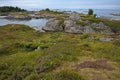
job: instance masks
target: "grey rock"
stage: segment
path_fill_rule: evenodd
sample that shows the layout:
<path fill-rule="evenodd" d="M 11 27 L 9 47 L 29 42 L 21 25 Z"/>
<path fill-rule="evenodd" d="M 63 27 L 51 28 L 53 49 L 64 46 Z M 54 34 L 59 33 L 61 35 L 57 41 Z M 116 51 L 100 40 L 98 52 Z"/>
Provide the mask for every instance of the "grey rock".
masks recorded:
<path fill-rule="evenodd" d="M 36 30 L 38 30 L 40 29 L 36 26 L 31 27 Z"/>
<path fill-rule="evenodd" d="M 37 30 L 40 32 L 44 33 L 46 31 L 42 30 Z"/>
<path fill-rule="evenodd" d="M 120 16 L 120 13 L 111 13 L 111 15 L 116 16 Z"/>
<path fill-rule="evenodd" d="M 41 50 L 41 47 L 39 45 L 36 50 L 35 48 L 35 51 Z"/>
<path fill-rule="evenodd" d="M 100 23 L 92 23 L 90 26 L 94 29 L 96 33 L 107 34 L 112 34 L 113 33 L 111 29 L 109 29 L 111 28 L 107 26 L 102 22 L 98 22 Z"/>
<path fill-rule="evenodd" d="M 74 33 L 95 33 L 95 32 L 91 27 L 87 26 L 77 25 L 74 21 L 70 20 L 66 20 L 64 23 L 65 27 L 65 32 Z"/>
<path fill-rule="evenodd" d="M 55 32 L 58 31 L 63 31 L 63 26 L 61 26 L 62 22 L 61 20 L 55 20 L 51 19 L 53 20 L 49 20 L 46 24 L 42 29 L 42 30 L 47 31 Z"/>
<path fill-rule="evenodd" d="M 95 29 L 94 31 L 90 26 L 85 26 L 84 29 L 84 33 L 95 33 Z"/>
<path fill-rule="evenodd" d="M 101 29 L 105 29 L 109 27 L 107 26 L 102 22 L 98 22 L 100 23 L 93 23 L 90 25 L 94 28 Z"/>
<path fill-rule="evenodd" d="M 79 14 L 74 12 L 75 13 L 71 13 L 69 17 L 70 20 L 79 20 L 80 19 L 80 15 Z"/>
<path fill-rule="evenodd" d="M 83 27 L 79 25 L 76 25 L 74 21 L 70 20 L 66 20 L 68 21 L 64 21 L 65 29 L 64 30 L 65 32 L 74 33 L 83 33 Z"/>
<path fill-rule="evenodd" d="M 103 42 L 110 42 L 114 39 L 112 38 L 100 38 L 99 40 Z"/>
<path fill-rule="evenodd" d="M 86 24 L 90 24 L 90 22 L 91 21 L 87 20 L 83 22 Z"/>
<path fill-rule="evenodd" d="M 55 19 L 48 21 L 48 22 L 42 29 L 46 31 L 55 31 L 53 32 L 58 31 L 62 31 L 70 33 L 82 33 L 80 34 L 89 33 L 95 33 L 108 34 L 112 34 L 112 32 L 110 28 L 111 27 L 106 26 L 103 22 L 96 23 L 92 23 L 92 24 L 88 21 L 85 22 L 88 23 L 84 26 L 83 26 L 79 24 L 75 24 L 77 23 L 73 20 L 65 20 L 63 24 L 62 22 L 63 26 L 60 25 L 62 21 L 60 20 L 56 20 Z"/>
<path fill-rule="evenodd" d="M 90 36 L 88 39 L 91 41 L 94 41 L 96 38 L 94 36 Z"/>

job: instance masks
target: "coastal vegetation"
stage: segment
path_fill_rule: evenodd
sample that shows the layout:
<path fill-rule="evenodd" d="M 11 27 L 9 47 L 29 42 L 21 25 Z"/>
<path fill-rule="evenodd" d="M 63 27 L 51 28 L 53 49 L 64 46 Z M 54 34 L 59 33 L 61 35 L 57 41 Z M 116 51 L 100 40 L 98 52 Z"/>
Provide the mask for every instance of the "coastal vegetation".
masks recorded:
<path fill-rule="evenodd" d="M 18 7 L 7 6 L 3 6 L 1 7 L 0 8 L 0 12 L 23 12 L 27 10 L 23 9 L 22 9 Z"/>
<path fill-rule="evenodd" d="M 48 80 L 64 80 L 62 79 L 69 80 L 88 80 L 99 79 L 97 78 L 104 80 L 108 79 L 113 80 L 119 80 L 119 76 L 120 74 L 119 70 L 120 64 L 120 46 L 118 43 L 119 39 L 120 40 L 117 36 L 113 35 L 95 34 L 73 34 L 61 32 L 44 32 L 46 33 L 36 31 L 28 26 L 24 25 L 14 24 L 10 24 L 12 25 L 1 26 L 0 33 L 0 62 L 0 79 L 3 80 L 41 80 L 39 79 Z M 102 42 L 98 39 L 103 38 L 107 38 L 105 37 L 110 38 L 108 37 L 114 38 L 114 40 L 110 42 Z"/>
<path fill-rule="evenodd" d="M 93 15 L 94 11 L 91 9 L 88 10 L 88 15 Z"/>
<path fill-rule="evenodd" d="M 48 8 L 44 9 L 39 11 L 42 12 L 48 13 L 51 14 L 49 13 L 54 14 L 63 14 L 63 12 L 58 11 L 54 10 L 56 11 L 51 10 Z"/>
<path fill-rule="evenodd" d="M 26 25 L 20 24 L 9 24 L 2 26 L 0 26 L 0 80 L 119 80 L 120 78 L 120 35 L 119 37 L 120 31 L 120 21 L 98 18 L 94 17 L 93 13 L 89 13 L 92 15 L 84 14 L 79 14 L 75 12 L 70 14 L 61 12 L 53 11 L 47 8 L 47 9 L 39 11 L 35 14 L 35 18 L 37 14 L 37 16 L 50 18 L 49 22 L 41 29 L 45 30 L 43 31 L 36 30 Z M 19 16 L 28 16 L 27 12 L 26 14 L 22 13 L 23 14 L 19 14 Z M 78 33 L 78 30 L 84 32 L 82 33 Z M 76 34 L 72 33 L 72 32 L 76 31 Z M 85 32 L 89 32 L 90 33 L 85 33 Z"/>

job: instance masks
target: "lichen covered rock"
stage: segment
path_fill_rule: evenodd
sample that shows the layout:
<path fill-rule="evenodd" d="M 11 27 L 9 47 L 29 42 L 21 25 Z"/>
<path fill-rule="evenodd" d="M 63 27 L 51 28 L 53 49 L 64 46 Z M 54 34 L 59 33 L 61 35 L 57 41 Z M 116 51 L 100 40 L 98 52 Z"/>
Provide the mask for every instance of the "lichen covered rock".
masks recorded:
<path fill-rule="evenodd" d="M 54 32 L 59 31 L 63 31 L 63 26 L 60 24 L 62 24 L 62 20 L 56 20 L 52 19 L 51 21 L 50 19 L 42 29 L 46 31 Z"/>
<path fill-rule="evenodd" d="M 79 14 L 74 12 L 75 13 L 71 13 L 69 17 L 70 20 L 79 20 L 80 19 L 80 15 Z"/>
<path fill-rule="evenodd" d="M 112 32 L 109 26 L 106 26 L 103 22 L 95 23 L 91 23 L 88 21 L 83 21 L 79 20 L 80 24 L 77 24 L 75 20 L 65 19 L 67 20 L 58 20 L 54 19 L 47 22 L 47 23 L 43 28 L 43 30 L 48 31 L 53 31 L 51 32 L 60 31 L 58 32 L 62 31 L 70 33 L 78 33 L 82 34 L 87 33 L 95 33 L 108 34 L 112 34 Z M 85 25 L 82 25 L 82 23 L 85 23 Z"/>

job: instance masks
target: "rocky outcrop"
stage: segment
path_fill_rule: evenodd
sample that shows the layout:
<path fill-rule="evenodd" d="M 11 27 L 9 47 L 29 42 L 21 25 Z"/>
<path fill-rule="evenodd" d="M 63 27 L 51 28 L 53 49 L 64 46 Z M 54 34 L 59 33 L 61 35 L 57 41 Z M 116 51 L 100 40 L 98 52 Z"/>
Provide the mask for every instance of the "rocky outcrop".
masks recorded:
<path fill-rule="evenodd" d="M 95 33 L 95 29 L 94 31 L 90 26 L 85 26 L 84 28 L 84 32 L 82 33 Z"/>
<path fill-rule="evenodd" d="M 65 26 L 64 30 L 65 32 L 74 33 L 83 33 L 83 27 L 79 25 L 75 24 L 76 23 L 71 20 L 67 20 L 65 21 L 64 22 L 64 26 Z"/>
<path fill-rule="evenodd" d="M 43 30 L 53 32 L 59 31 L 63 31 L 64 29 L 64 27 L 62 25 L 62 20 L 56 20 L 52 19 L 51 21 L 50 19 L 42 29 Z"/>
<path fill-rule="evenodd" d="M 111 34 L 112 32 L 110 28 L 111 27 L 106 26 L 103 22 L 98 22 L 100 23 L 92 23 L 90 26 L 97 32 L 103 34 Z"/>
<path fill-rule="evenodd" d="M 89 24 L 85 26 L 83 26 L 79 24 L 79 25 L 75 23 L 75 22 L 71 20 L 68 20 L 64 22 L 65 28 L 64 32 L 65 30 L 65 32 L 76 33 L 96 33 L 107 34 L 111 34 L 112 32 L 110 28 L 102 23 L 102 22 L 97 23 L 93 23 L 89 25 Z M 87 22 L 88 24 L 88 21 Z"/>
<path fill-rule="evenodd" d="M 88 25 L 83 26 L 80 24 L 76 24 L 76 22 L 72 20 L 65 20 L 64 22 L 61 20 L 50 20 L 43 28 L 43 30 L 48 31 L 55 31 L 53 32 L 58 31 L 62 31 L 70 33 L 82 33 L 80 34 L 89 33 L 96 33 L 107 34 L 111 34 L 112 33 L 111 29 L 102 22 L 96 23 L 91 23 L 91 25 L 89 21 L 84 21 L 89 24 L 86 24 Z"/>
<path fill-rule="evenodd" d="M 89 33 L 96 33 L 107 34 L 111 34 L 112 32 L 110 28 L 111 27 L 106 26 L 103 22 L 95 23 L 90 22 L 89 20 L 83 21 L 81 19 L 79 14 L 75 12 L 71 13 L 69 16 L 69 18 L 67 18 L 63 19 L 65 20 L 60 20 L 54 19 L 47 22 L 47 23 L 42 29 L 46 31 L 62 31 L 72 33 L 82 33 L 80 34 Z"/>
<path fill-rule="evenodd" d="M 70 20 L 79 20 L 80 19 L 80 15 L 78 13 L 74 12 L 75 13 L 71 13 L 69 17 Z"/>

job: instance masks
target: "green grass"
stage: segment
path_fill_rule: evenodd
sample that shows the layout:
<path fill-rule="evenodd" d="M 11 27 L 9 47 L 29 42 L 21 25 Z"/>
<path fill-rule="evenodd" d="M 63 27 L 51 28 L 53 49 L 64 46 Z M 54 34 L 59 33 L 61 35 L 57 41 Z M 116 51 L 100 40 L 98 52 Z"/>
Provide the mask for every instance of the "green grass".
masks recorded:
<path fill-rule="evenodd" d="M 119 40 L 118 35 L 114 36 L 114 38 L 113 42 L 101 42 L 100 43 L 99 38 L 104 37 L 112 37 L 111 35 L 95 34 L 83 34 L 85 35 L 79 34 L 72 34 L 60 32 L 50 32 L 40 33 L 25 25 L 20 25 L 16 24 L 14 25 L 10 24 L 12 25 L 1 26 L 0 33 L 0 80 L 51 80 L 92 80 L 98 78 L 102 79 L 100 80 L 105 80 L 110 78 L 112 80 L 119 80 L 119 76 L 120 74 L 119 70 L 120 66 L 120 47 L 117 40 Z M 85 61 L 90 61 L 99 59 L 103 59 L 103 58 L 107 60 L 109 65 L 116 69 L 111 71 L 107 70 L 99 69 L 98 70 L 89 68 L 84 68 L 79 70 L 78 71 L 79 67 L 75 66 Z M 94 40 L 90 40 L 90 36 L 95 38 Z M 42 50 L 34 50 L 38 47 L 42 48 L 40 49 Z"/>
<path fill-rule="evenodd" d="M 93 16 L 83 15 L 85 16 L 81 16 L 81 19 L 84 21 L 89 20 L 89 21 L 97 23 L 101 21 L 100 19 L 96 18 Z"/>
<path fill-rule="evenodd" d="M 110 27 L 114 33 L 120 33 L 120 21 L 112 20 L 113 21 L 109 20 L 103 19 L 102 20 L 106 25 L 110 26 Z"/>
<path fill-rule="evenodd" d="M 79 73 L 69 70 L 61 70 L 63 71 L 59 71 L 52 74 L 48 73 L 50 74 L 42 74 L 44 75 L 40 76 L 40 79 L 45 80 L 64 80 L 62 79 L 67 80 L 84 80 L 84 79 Z"/>
<path fill-rule="evenodd" d="M 68 70 L 61 70 L 63 71 L 59 71 L 51 74 L 52 73 L 48 73 L 39 75 L 34 73 L 27 77 L 25 80 L 40 80 L 38 79 L 45 80 L 85 80 L 80 74 L 74 71 Z"/>
<path fill-rule="evenodd" d="M 120 21 L 118 20 L 111 20 L 99 18 L 95 18 L 94 16 L 82 15 L 81 13 L 81 19 L 84 21 L 88 20 L 92 23 L 95 23 L 102 22 L 106 25 L 109 26 L 114 33 L 120 33 Z M 83 25 L 83 26 L 86 25 L 85 23 L 78 21 L 76 23 Z"/>
<path fill-rule="evenodd" d="M 84 26 L 88 25 L 84 22 L 78 20 L 74 22 L 76 22 L 76 24 L 79 24 L 83 26 Z"/>
<path fill-rule="evenodd" d="M 43 12 L 51 14 L 63 14 L 63 12 L 50 10 L 41 10 L 38 12 Z"/>

